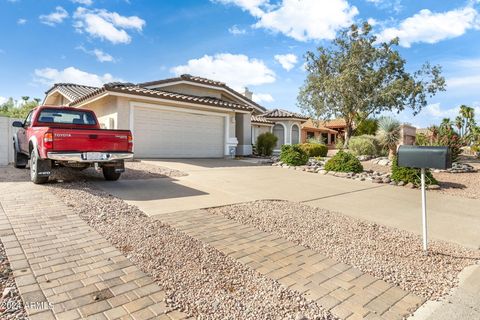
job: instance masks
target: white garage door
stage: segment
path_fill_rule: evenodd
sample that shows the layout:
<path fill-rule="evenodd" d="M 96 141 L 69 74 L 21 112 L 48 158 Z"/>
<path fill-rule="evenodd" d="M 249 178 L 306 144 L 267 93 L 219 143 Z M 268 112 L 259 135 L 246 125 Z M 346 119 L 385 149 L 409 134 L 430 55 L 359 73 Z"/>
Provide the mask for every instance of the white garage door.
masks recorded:
<path fill-rule="evenodd" d="M 224 153 L 224 116 L 206 115 L 200 114 L 135 107 L 134 112 L 134 149 L 136 157 L 181 158 L 196 158 L 223 157 Z"/>

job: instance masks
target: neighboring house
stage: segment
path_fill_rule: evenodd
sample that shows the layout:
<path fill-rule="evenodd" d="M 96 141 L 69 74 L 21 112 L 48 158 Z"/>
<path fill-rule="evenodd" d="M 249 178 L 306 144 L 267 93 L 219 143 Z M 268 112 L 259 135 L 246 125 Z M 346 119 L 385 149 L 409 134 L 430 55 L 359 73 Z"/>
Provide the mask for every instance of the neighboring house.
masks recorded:
<path fill-rule="evenodd" d="M 65 105 L 93 110 L 97 115 L 102 126 L 109 129 L 130 129 L 134 136 L 134 151 L 137 157 L 146 158 L 184 158 L 221 157 L 237 155 L 248 155 L 252 154 L 251 115 L 265 113 L 266 109 L 245 96 L 230 88 L 225 83 L 188 75 L 183 76 L 163 80 L 137 84 L 125 83 L 111 83 L 99 88 L 73 84 L 56 84 L 45 93 L 44 105 Z"/>
<path fill-rule="evenodd" d="M 251 118 L 252 128 L 252 143 L 254 144 L 257 138 L 261 133 L 272 132 L 278 139 L 274 151 L 276 152 L 280 151 L 281 146 L 285 144 L 289 145 L 292 144 L 297 144 L 301 142 L 301 125 L 309 118 L 296 113 L 280 109 L 274 109 L 258 115 L 253 114 Z"/>
<path fill-rule="evenodd" d="M 401 125 L 400 141 L 399 142 L 400 145 L 414 145 L 416 140 L 416 135 L 417 131 L 416 127 L 413 126 L 405 123 Z"/>
<path fill-rule="evenodd" d="M 327 127 L 324 125 L 325 121 L 316 121 L 311 119 L 307 119 L 309 120 L 302 124 L 301 137 L 301 141 L 304 142 L 308 141 L 310 139 L 314 139 L 322 142 L 326 144 L 331 146 L 335 144 L 338 131 Z"/>

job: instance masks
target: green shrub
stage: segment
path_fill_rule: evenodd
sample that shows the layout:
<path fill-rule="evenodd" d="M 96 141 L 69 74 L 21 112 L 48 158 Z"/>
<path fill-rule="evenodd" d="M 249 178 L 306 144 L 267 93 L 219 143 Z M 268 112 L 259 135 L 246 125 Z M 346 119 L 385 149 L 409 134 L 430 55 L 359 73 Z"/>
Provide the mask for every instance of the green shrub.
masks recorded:
<path fill-rule="evenodd" d="M 376 156 L 379 151 L 379 144 L 375 137 L 370 135 L 362 135 L 360 136 L 356 136 L 352 137 L 349 141 L 349 150 L 354 154 L 359 156 L 360 155 Z"/>
<path fill-rule="evenodd" d="M 269 132 L 268 132 L 260 134 L 257 138 L 256 145 L 256 151 L 259 155 L 266 156 L 271 156 L 278 139 L 275 135 Z"/>
<path fill-rule="evenodd" d="M 417 186 L 421 185 L 420 169 L 405 167 L 399 167 L 398 164 L 397 157 L 394 157 L 392 162 L 391 175 L 391 179 L 396 182 L 402 181 L 406 183 L 411 183 Z M 425 181 L 426 185 L 437 184 L 439 183 L 433 176 L 430 170 L 426 169 L 425 176 Z"/>
<path fill-rule="evenodd" d="M 360 162 L 353 154 L 345 152 L 341 150 L 337 152 L 337 154 L 327 161 L 325 165 L 325 170 L 329 171 L 342 172 L 353 172 L 358 173 L 363 172 L 363 167 Z"/>
<path fill-rule="evenodd" d="M 342 150 L 344 149 L 344 145 L 345 141 L 343 137 L 337 137 L 336 141 L 335 146 L 337 149 Z"/>
<path fill-rule="evenodd" d="M 300 145 L 300 148 L 310 157 L 315 157 L 319 156 L 324 157 L 328 154 L 328 149 L 326 145 L 318 143 L 305 143 Z"/>
<path fill-rule="evenodd" d="M 281 147 L 280 160 L 283 162 L 289 165 L 296 166 L 305 165 L 308 161 L 309 157 L 307 153 L 298 145 L 284 145 Z"/>

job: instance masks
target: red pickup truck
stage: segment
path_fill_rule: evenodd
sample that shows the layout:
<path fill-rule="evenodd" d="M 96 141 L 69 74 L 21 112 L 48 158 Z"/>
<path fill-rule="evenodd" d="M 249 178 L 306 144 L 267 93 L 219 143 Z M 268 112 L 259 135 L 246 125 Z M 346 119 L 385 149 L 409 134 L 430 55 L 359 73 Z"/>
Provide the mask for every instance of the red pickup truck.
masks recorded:
<path fill-rule="evenodd" d="M 24 122 L 18 121 L 13 122 L 12 126 L 20 128 L 13 138 L 14 156 L 14 165 L 18 168 L 25 168 L 29 163 L 31 180 L 38 185 L 47 182 L 53 168 L 60 166 L 72 167 L 81 170 L 93 166 L 97 169 L 101 169 L 106 180 L 118 180 L 124 170 L 124 160 L 133 158 L 132 145 L 132 133 L 128 130 L 113 130 L 101 129 L 95 114 L 90 110 L 67 107 L 51 106 L 40 106 L 35 108 L 29 113 Z"/>

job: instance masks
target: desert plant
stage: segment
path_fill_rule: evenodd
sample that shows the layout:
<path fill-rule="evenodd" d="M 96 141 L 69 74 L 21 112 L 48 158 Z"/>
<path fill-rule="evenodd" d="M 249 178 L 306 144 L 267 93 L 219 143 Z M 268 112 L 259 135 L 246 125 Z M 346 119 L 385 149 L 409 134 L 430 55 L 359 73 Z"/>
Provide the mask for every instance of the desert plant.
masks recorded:
<path fill-rule="evenodd" d="M 417 135 L 416 140 L 416 144 L 420 146 L 448 146 L 451 152 L 453 162 L 457 161 L 462 151 L 461 149 L 464 145 L 462 139 L 459 134 L 454 131 L 453 126 L 445 121 L 439 126 L 433 126 L 429 128 L 432 134 L 428 136 L 420 134 Z"/>
<path fill-rule="evenodd" d="M 369 135 L 363 135 L 359 136 L 354 136 L 350 139 L 349 144 L 349 150 L 354 154 L 358 156 L 361 155 L 375 156 L 378 155 L 379 148 L 379 144 L 375 136 Z"/>
<path fill-rule="evenodd" d="M 337 154 L 327 161 L 325 165 L 325 170 L 329 171 L 342 172 L 353 172 L 358 173 L 363 172 L 363 167 L 359 160 L 352 154 L 341 150 L 336 153 Z"/>
<path fill-rule="evenodd" d="M 389 158 L 391 159 L 395 156 L 398 143 L 400 139 L 400 132 L 401 130 L 399 122 L 393 118 L 389 117 L 381 117 L 378 122 L 377 137 L 381 146 L 389 150 Z"/>
<path fill-rule="evenodd" d="M 422 170 L 408 167 L 399 167 L 397 157 L 394 157 L 392 161 L 391 174 L 391 180 L 398 182 L 402 181 L 405 183 L 411 183 L 416 186 L 420 186 L 421 182 L 420 171 Z M 425 176 L 426 176 L 425 181 L 426 185 L 437 184 L 439 183 L 433 176 L 430 171 L 431 170 L 426 169 Z"/>
<path fill-rule="evenodd" d="M 280 160 L 286 164 L 290 165 L 295 166 L 305 165 L 308 161 L 309 157 L 307 153 L 298 145 L 284 145 L 281 147 Z"/>
<path fill-rule="evenodd" d="M 300 145 L 301 149 L 306 152 L 309 157 L 315 157 L 319 156 L 324 157 L 328 154 L 328 149 L 326 145 L 317 143 L 305 143 Z"/>
<path fill-rule="evenodd" d="M 256 145 L 256 151 L 259 155 L 264 156 L 271 156 L 278 139 L 275 135 L 269 132 L 268 132 L 260 134 L 257 138 Z"/>

